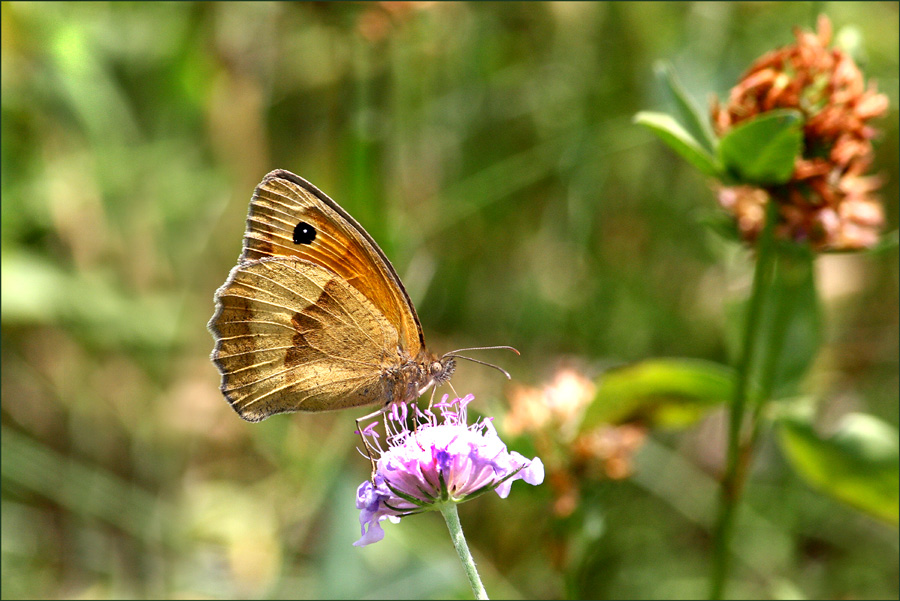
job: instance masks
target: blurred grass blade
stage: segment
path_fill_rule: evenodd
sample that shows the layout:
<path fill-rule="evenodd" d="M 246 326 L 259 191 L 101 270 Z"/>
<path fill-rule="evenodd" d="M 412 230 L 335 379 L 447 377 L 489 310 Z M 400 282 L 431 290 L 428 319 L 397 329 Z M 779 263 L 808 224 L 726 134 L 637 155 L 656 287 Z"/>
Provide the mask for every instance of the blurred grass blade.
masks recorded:
<path fill-rule="evenodd" d="M 653 359 L 608 371 L 599 378 L 595 395 L 585 414 L 580 431 L 586 431 L 604 423 L 619 423 L 631 419 L 640 418 L 661 426 L 684 426 L 693 422 L 713 407 L 732 398 L 733 373 L 730 368 L 720 364 L 696 359 Z"/>
<path fill-rule="evenodd" d="M 679 117 L 687 132 L 693 136 L 705 150 L 711 154 L 715 153 L 717 141 L 708 118 L 699 108 L 692 97 L 685 90 L 677 76 L 673 67 L 668 61 L 659 61 L 654 68 L 657 76 L 663 83 L 675 102 Z"/>
<path fill-rule="evenodd" d="M 121 284 L 113 280 L 109 272 L 99 269 L 74 273 L 61 268 L 48 257 L 26 252 L 5 252 L 0 263 L 0 315 L 3 325 L 26 325 L 62 323 L 78 331 L 83 336 L 107 347 L 120 348 L 125 344 L 147 348 L 169 348 L 182 334 L 172 316 L 181 304 L 180 293 L 138 295 L 124 290 Z"/>
<path fill-rule="evenodd" d="M 705 208 L 697 211 L 697 222 L 702 226 L 708 228 L 727 241 L 735 243 L 743 242 L 737 221 L 732 215 L 721 210 L 713 210 Z"/>
<path fill-rule="evenodd" d="M 741 183 L 761 185 L 778 184 L 786 182 L 793 172 L 795 159 L 801 150 L 803 117 L 800 112 L 792 109 L 781 109 L 768 112 L 756 118 L 738 125 L 721 137 L 719 141 L 719 157 L 727 172 Z"/>
<path fill-rule="evenodd" d="M 560 154 L 565 147 L 563 138 L 553 139 L 487 165 L 461 181 L 450 184 L 441 192 L 441 196 L 448 201 L 437 218 L 419 225 L 410 232 L 409 236 L 415 236 L 415 244 L 422 244 L 424 240 L 431 239 L 454 229 L 463 221 L 494 203 L 511 197 L 546 177 L 557 167 Z"/>
<path fill-rule="evenodd" d="M 5 487 L 18 487 L 46 498 L 75 515 L 85 519 L 95 519 L 120 528 L 143 542 L 163 543 L 158 526 L 166 521 L 162 516 L 171 514 L 164 502 L 151 493 L 117 477 L 104 469 L 84 464 L 74 459 L 63 456 L 38 442 L 10 428 L 3 427 L 0 439 L 3 483 Z"/>
<path fill-rule="evenodd" d="M 856 413 L 846 415 L 833 435 L 824 438 L 819 435 L 808 421 L 796 417 L 784 418 L 778 422 L 779 443 L 794 469 L 813 487 L 847 504 L 889 523 L 897 525 L 900 511 L 900 449 L 898 445 L 898 431 L 888 424 L 870 415 Z"/>
<path fill-rule="evenodd" d="M 643 111 L 636 114 L 633 121 L 648 128 L 656 134 L 677 153 L 707 176 L 720 177 L 722 172 L 713 154 L 705 149 L 688 131 L 671 116 L 663 113 Z"/>

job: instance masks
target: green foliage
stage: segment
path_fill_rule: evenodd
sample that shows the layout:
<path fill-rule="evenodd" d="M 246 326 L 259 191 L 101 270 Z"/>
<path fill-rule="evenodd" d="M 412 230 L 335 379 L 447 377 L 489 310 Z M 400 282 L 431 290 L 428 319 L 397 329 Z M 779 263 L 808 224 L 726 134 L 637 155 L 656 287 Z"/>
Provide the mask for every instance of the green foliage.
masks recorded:
<path fill-rule="evenodd" d="M 795 160 L 802 148 L 803 118 L 800 112 L 792 109 L 780 109 L 771 111 L 735 126 L 720 139 L 718 147 L 720 160 L 733 182 L 755 185 L 765 185 L 780 184 L 788 181 L 793 171 Z"/>
<path fill-rule="evenodd" d="M 839 500 L 896 526 L 900 512 L 900 443 L 896 428 L 871 415 L 853 413 L 845 415 L 830 437 L 822 437 L 809 421 L 796 417 L 786 417 L 778 421 L 778 437 L 781 447 L 795 469 L 811 486 Z"/>
<path fill-rule="evenodd" d="M 751 380 L 757 388 L 756 403 L 773 398 L 783 398 L 797 394 L 801 382 L 818 353 L 822 339 L 822 322 L 819 305 L 819 298 L 814 279 L 814 255 L 807 247 L 800 245 L 779 244 L 764 296 L 758 328 L 762 333 L 758 346 L 758 351 L 750 366 Z"/>
<path fill-rule="evenodd" d="M 677 121 L 667 114 L 643 111 L 636 114 L 634 119 L 635 123 L 645 126 L 656 134 L 676 152 L 705 175 L 715 177 L 722 176 L 722 166 L 713 154 L 699 142 Z"/>
<path fill-rule="evenodd" d="M 6 252 L 0 262 L 2 288 L 3 318 L 9 323 L 31 326 L 62 323 L 92 343 L 109 349 L 140 348 L 144 347 L 167 348 L 178 339 L 170 311 L 175 299 L 159 294 L 149 294 L 138 297 L 125 292 L 103 271 L 73 274 L 65 271 L 57 264 L 41 256 L 26 253 Z"/>
<path fill-rule="evenodd" d="M 678 78 L 672 65 L 666 61 L 662 61 L 654 67 L 657 75 L 674 101 L 679 120 L 694 139 L 710 154 L 715 154 L 718 142 L 712 129 L 708 115 L 702 112 L 694 100 L 687 92 Z"/>
<path fill-rule="evenodd" d="M 680 100 L 679 105 L 693 132 L 689 132 L 686 126 L 668 114 L 644 111 L 637 113 L 634 118 L 635 122 L 648 128 L 683 158 L 705 175 L 717 178 L 729 184 L 772 185 L 786 182 L 793 172 L 794 162 L 801 149 L 802 139 L 802 115 L 797 111 L 789 109 L 775 110 L 737 125 L 716 142 L 711 140 L 706 123 L 695 114 L 682 96 L 673 92 Z M 670 88 L 676 89 L 677 83 L 670 83 Z"/>
<path fill-rule="evenodd" d="M 733 373 L 730 368 L 712 362 L 693 359 L 652 359 L 605 372 L 598 380 L 596 392 L 584 416 L 581 426 L 582 433 L 605 423 L 618 423 L 634 420 L 661 427 L 684 427 L 694 422 L 710 410 L 731 399 L 733 392 Z"/>
<path fill-rule="evenodd" d="M 712 130 L 708 117 L 702 114 L 677 77 L 672 66 L 665 61 L 656 66 L 657 75 L 674 101 L 678 118 L 662 113 L 643 111 L 636 114 L 633 121 L 650 129 L 677 153 L 705 175 L 719 179 L 728 184 L 772 185 L 786 182 L 792 174 L 795 160 L 801 151 L 803 118 L 801 112 L 791 109 L 777 109 L 739 124 L 717 140 Z"/>
<path fill-rule="evenodd" d="M 674 101 L 678 119 L 667 114 L 644 111 L 637 113 L 634 118 L 634 122 L 644 126 L 651 130 L 676 152 L 705 175 L 712 177 L 722 177 L 723 168 L 717 154 L 718 142 L 713 133 L 708 117 L 702 114 L 694 101 L 687 93 L 678 79 L 672 66 L 667 62 L 662 61 L 657 64 L 655 69 L 658 78 Z"/>

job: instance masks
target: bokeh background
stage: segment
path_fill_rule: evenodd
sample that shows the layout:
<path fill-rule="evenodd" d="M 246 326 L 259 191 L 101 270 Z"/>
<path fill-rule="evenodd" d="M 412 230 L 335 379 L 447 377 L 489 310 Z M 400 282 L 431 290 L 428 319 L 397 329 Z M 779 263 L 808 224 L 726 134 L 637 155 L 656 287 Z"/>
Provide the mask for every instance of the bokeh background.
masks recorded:
<path fill-rule="evenodd" d="M 387 524 L 385 540 L 367 548 L 351 547 L 359 534 L 354 488 L 368 476 L 368 462 L 355 451 L 354 412 L 279 416 L 256 425 L 242 422 L 220 396 L 206 324 L 213 311 L 212 296 L 238 257 L 251 190 L 271 168 L 285 168 L 304 176 L 344 206 L 378 241 L 406 283 L 433 349 L 510 343 L 523 355 L 479 354 L 504 366 L 520 386 L 541 386 L 564 364 L 596 370 L 650 357 L 679 356 L 729 362 L 725 306 L 746 294 L 752 262 L 746 252 L 703 225 L 716 206 L 709 182 L 630 120 L 637 110 L 665 110 L 667 99 L 652 72 L 656 60 L 668 59 L 699 103 L 724 95 L 756 56 L 792 41 L 793 26 L 811 28 L 822 11 L 891 104 L 876 146 L 889 232 L 898 224 L 898 4 L 889 2 L 417 3 L 40 3 L 2 3 L 2 106 L 2 598 L 466 598 L 471 594 L 438 513 Z M 516 483 L 508 500 L 487 494 L 459 509 L 490 595 L 513 598 L 700 598 L 707 590 L 714 478 L 724 455 L 724 416 L 718 410 L 687 429 L 650 431 L 627 474 L 586 480 L 577 509 L 565 516 L 554 513 L 552 488 Z M 794 475 L 773 445 L 763 443 L 746 496 L 750 526 L 738 531 L 732 595 L 771 598 L 897 598 L 898 531 L 815 492 Z M 898 260 L 895 252 L 823 256 L 816 267 L 826 321 L 825 342 L 806 384 L 825 427 L 847 411 L 864 411 L 898 424 Z M 453 383 L 503 430 L 510 385 L 494 370 L 462 364 Z M 533 444 L 525 435 L 509 437 L 512 447 L 532 457 Z"/>

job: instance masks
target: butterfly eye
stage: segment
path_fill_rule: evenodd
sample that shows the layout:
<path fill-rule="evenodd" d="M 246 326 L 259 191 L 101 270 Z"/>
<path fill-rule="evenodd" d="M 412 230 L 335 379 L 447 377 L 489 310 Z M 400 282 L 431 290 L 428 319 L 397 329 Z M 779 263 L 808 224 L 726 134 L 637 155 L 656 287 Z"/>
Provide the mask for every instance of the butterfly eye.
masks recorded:
<path fill-rule="evenodd" d="M 296 244 L 310 244 L 316 239 L 316 229 L 311 225 L 302 221 L 295 226 L 293 233 L 293 242 Z"/>
<path fill-rule="evenodd" d="M 440 384 L 444 382 L 449 381 L 455 370 L 455 359 L 451 357 L 445 357 L 438 361 L 432 362 L 430 366 L 430 374 L 435 383 Z"/>

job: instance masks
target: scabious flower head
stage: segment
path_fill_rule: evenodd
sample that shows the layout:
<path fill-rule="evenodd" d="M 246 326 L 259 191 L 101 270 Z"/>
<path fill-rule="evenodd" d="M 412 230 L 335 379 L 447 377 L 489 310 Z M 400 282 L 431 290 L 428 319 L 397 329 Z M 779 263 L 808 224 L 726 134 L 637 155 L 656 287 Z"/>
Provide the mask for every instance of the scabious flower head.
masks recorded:
<path fill-rule="evenodd" d="M 475 397 L 470 395 L 448 401 L 446 396 L 430 410 L 414 409 L 415 428 L 407 428 L 406 405 L 395 406 L 388 416 L 387 448 L 381 451 L 374 428 L 375 422 L 363 430 L 363 435 L 379 455 L 373 480 L 364 482 L 358 487 L 356 504 L 360 512 L 362 536 L 354 545 L 363 546 L 380 540 L 385 536 L 380 522 L 386 519 L 396 523 L 402 517 L 438 508 L 445 503 L 459 503 L 493 489 L 502 499 L 508 496 L 512 481 L 521 479 L 533 485 L 541 484 L 545 475 L 540 458 L 529 460 L 515 451 L 509 452 L 489 418 L 468 425 L 466 407 Z"/>
<path fill-rule="evenodd" d="M 875 192 L 880 186 L 879 178 L 863 176 L 871 164 L 873 155 L 871 140 L 878 132 L 866 122 L 887 112 L 888 99 L 871 85 L 866 89 L 862 74 L 850 56 L 840 48 L 829 48 L 832 27 L 826 16 L 820 16 L 816 33 L 795 30 L 796 43 L 767 53 L 755 61 L 732 90 L 725 105 L 713 99 L 712 122 L 718 134 L 722 135 L 737 125 L 768 111 L 787 108 L 799 110 L 805 117 L 803 151 L 796 161 L 790 181 L 776 190 L 746 186 L 726 187 L 719 190 L 719 204 L 734 214 L 742 238 L 752 242 L 760 235 L 765 218 L 764 206 L 772 196 L 779 204 L 779 219 L 775 233 L 782 239 L 808 241 L 815 250 L 840 250 L 866 248 L 876 244 L 883 221 L 883 210 Z"/>

